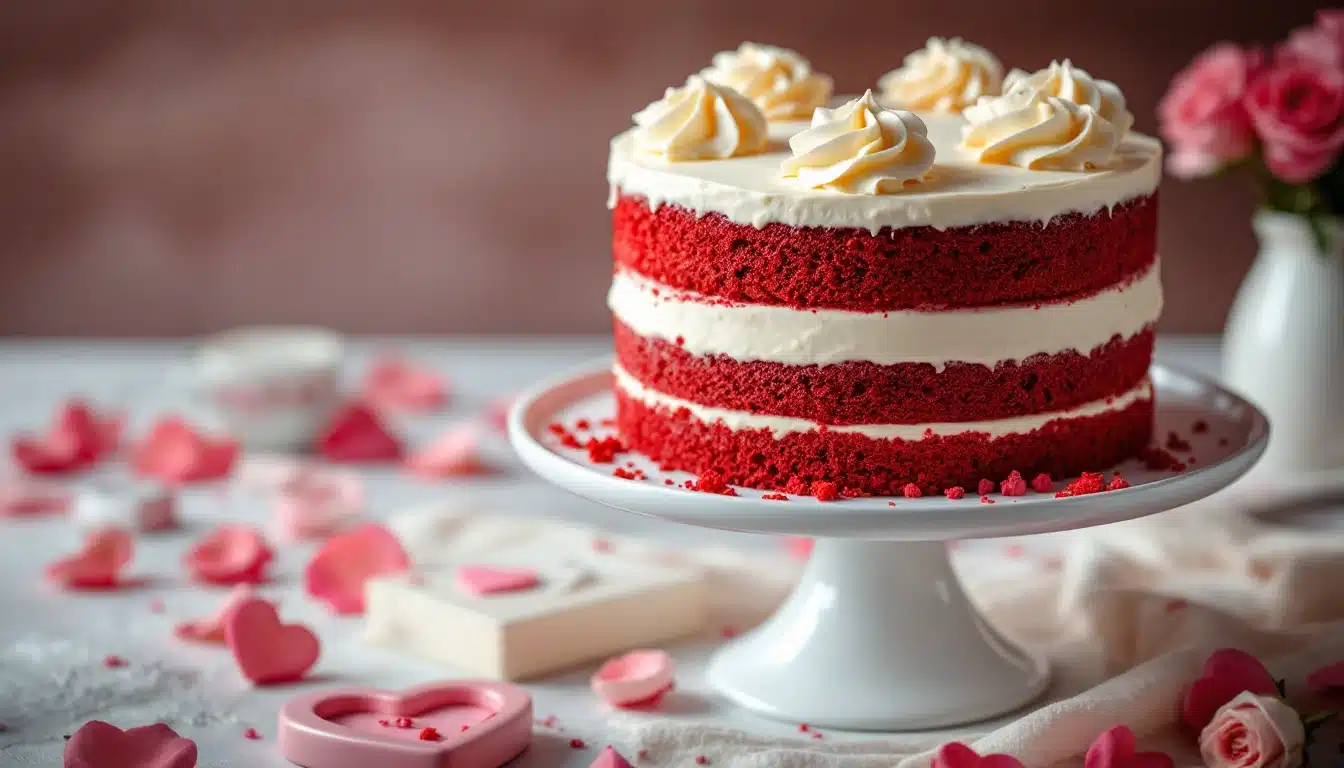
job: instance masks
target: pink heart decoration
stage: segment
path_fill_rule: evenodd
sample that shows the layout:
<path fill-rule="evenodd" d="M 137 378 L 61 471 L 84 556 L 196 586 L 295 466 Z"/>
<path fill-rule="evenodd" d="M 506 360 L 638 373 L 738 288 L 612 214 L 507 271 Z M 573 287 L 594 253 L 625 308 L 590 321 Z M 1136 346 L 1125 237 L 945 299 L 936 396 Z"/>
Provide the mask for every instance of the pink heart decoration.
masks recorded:
<path fill-rule="evenodd" d="M 64 513 L 69 510 L 71 503 L 71 495 L 63 489 L 47 481 L 23 475 L 12 475 L 0 474 L 0 518 L 9 517 L 32 517 Z"/>
<path fill-rule="evenodd" d="M 64 750 L 63 768 L 194 768 L 197 764 L 197 748 L 194 742 L 180 736 L 168 726 L 162 723 L 130 729 L 125 731 L 105 722 L 95 720 L 84 724 L 69 737 Z"/>
<path fill-rule="evenodd" d="M 364 610 L 364 584 L 372 577 L 407 572 L 410 566 L 409 559 L 397 538 L 386 528 L 378 524 L 368 523 L 333 537 L 324 544 L 305 568 L 305 584 L 307 592 L 313 597 L 327 603 L 339 614 L 361 614 Z"/>
<path fill-rule="evenodd" d="M 253 597 L 242 600 L 229 612 L 225 621 L 226 640 L 243 675 L 255 684 L 264 685 L 300 680 L 316 662 L 320 653 L 320 644 L 316 635 L 303 624 L 281 624 L 274 604 L 262 599 Z"/>
<path fill-rule="evenodd" d="M 211 644 L 227 645 L 226 623 L 229 618 L 239 605 L 252 598 L 254 594 L 248 585 L 239 585 L 234 588 L 212 615 L 206 618 L 178 624 L 174 629 L 174 634 L 179 638 L 187 641 Z"/>
<path fill-rule="evenodd" d="M 81 549 L 75 554 L 52 563 L 46 569 L 46 577 L 67 589 L 105 589 L 116 588 L 120 583 L 120 573 L 131 560 L 134 552 L 133 536 L 127 530 L 116 528 L 107 528 L 90 533 Z"/>
<path fill-rule="evenodd" d="M 941 746 L 932 759 L 931 768 L 1025 768 L 1017 758 L 1003 754 L 990 754 L 982 757 L 969 747 L 959 742 L 952 742 Z"/>
<path fill-rule="evenodd" d="M 539 573 L 533 569 L 484 565 L 466 565 L 458 568 L 456 575 L 456 583 L 459 589 L 466 593 L 481 596 L 500 593 L 527 590 L 536 587 L 540 582 Z"/>
<path fill-rule="evenodd" d="M 214 480 L 228 475 L 238 454 L 238 443 L 224 438 L 211 438 L 197 432 L 191 425 L 179 418 L 170 416 L 159 420 L 145 439 L 136 447 L 133 457 L 133 466 L 138 473 L 172 484 L 181 484 Z"/>
<path fill-rule="evenodd" d="M 1121 725 L 1112 728 L 1101 734 L 1088 749 L 1085 758 L 1084 768 L 1174 768 L 1174 760 L 1163 752 L 1136 752 L 1136 739 L 1132 731 L 1126 726 Z"/>
<path fill-rule="evenodd" d="M 40 436 L 22 435 L 15 437 L 11 443 L 12 453 L 17 463 L 29 472 L 44 474 L 58 474 L 82 470 L 92 466 L 108 455 L 116 451 L 123 421 L 119 414 L 104 418 L 99 416 L 85 403 L 79 400 L 70 400 L 65 403 L 48 433 Z"/>
<path fill-rule="evenodd" d="M 613 658 L 605 662 L 590 680 L 591 687 L 606 703 L 625 708 L 655 706 L 674 686 L 674 665 L 670 655 L 660 650 L 636 650 Z"/>
<path fill-rule="evenodd" d="M 428 445 L 418 450 L 406 459 L 406 467 L 411 473 L 424 478 L 432 479 L 478 475 L 487 473 L 490 469 L 479 457 L 479 446 L 481 438 L 480 428 L 474 424 L 460 424 L 450 428 Z"/>
<path fill-rule="evenodd" d="M 256 584 L 266 581 L 265 571 L 274 554 L 258 530 L 250 525 L 233 523 L 222 525 L 195 544 L 184 557 L 183 564 L 195 580 L 218 585 Z"/>
<path fill-rule="evenodd" d="M 1344 661 L 1339 661 L 1316 670 L 1306 677 L 1307 686 L 1313 691 L 1320 693 L 1325 693 L 1335 690 L 1344 689 Z"/>
<path fill-rule="evenodd" d="M 611 746 L 606 746 L 589 768 L 634 768 L 621 754 L 614 750 Z"/>
<path fill-rule="evenodd" d="M 374 364 L 366 377 L 364 384 L 364 399 L 378 408 L 418 412 L 435 410 L 442 407 L 447 401 L 447 386 L 443 377 L 429 368 L 416 365 L 400 358 L 386 357 Z"/>
<path fill-rule="evenodd" d="M 514 685 L 484 681 L 453 681 L 428 684 L 400 693 L 354 688 L 302 695 L 286 703 L 279 716 L 279 747 L 285 758 L 296 764 L 331 768 L 499 768 L 529 747 L 532 731 L 532 704 L 528 693 Z M 437 740 L 421 740 L 424 728 L 433 728 Z M 398 718 L 409 719 L 409 727 L 395 727 Z"/>
<path fill-rule="evenodd" d="M 271 513 L 271 526 L 274 533 L 282 539 L 293 540 L 328 536 L 360 513 L 364 503 L 364 491 L 360 478 L 353 473 L 314 468 L 306 468 L 275 489 Z"/>
<path fill-rule="evenodd" d="M 1204 665 L 1201 677 L 1192 683 L 1187 690 L 1183 699 L 1181 712 L 1183 722 L 1196 733 L 1201 732 L 1212 720 L 1217 711 L 1243 691 L 1270 696 L 1277 695 L 1277 687 L 1274 679 L 1259 660 L 1247 653 L 1236 649 L 1223 649 L 1213 653 Z"/>
<path fill-rule="evenodd" d="M 318 445 L 321 454 L 330 461 L 337 462 L 394 461 L 401 458 L 403 451 L 401 443 L 381 422 L 376 415 L 367 405 L 356 403 L 347 406 L 338 412 L 331 423 L 319 438 Z"/>

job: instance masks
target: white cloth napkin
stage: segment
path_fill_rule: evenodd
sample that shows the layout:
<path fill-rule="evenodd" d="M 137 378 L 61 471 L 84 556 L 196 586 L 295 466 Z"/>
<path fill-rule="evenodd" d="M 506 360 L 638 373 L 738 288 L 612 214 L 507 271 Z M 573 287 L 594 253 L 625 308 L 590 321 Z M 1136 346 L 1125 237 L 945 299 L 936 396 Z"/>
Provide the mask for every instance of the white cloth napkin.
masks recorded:
<path fill-rule="evenodd" d="M 968 580 L 967 590 L 995 624 L 1017 640 L 1047 652 L 1054 666 L 1056 682 L 1044 704 L 1029 713 L 977 728 L 877 737 L 872 741 L 839 743 L 797 739 L 773 739 L 722 728 L 667 720 L 622 718 L 631 751 L 645 754 L 644 766 L 690 766 L 702 754 L 714 765 L 735 768 L 923 768 L 931 763 L 931 751 L 948 740 L 962 740 L 983 754 L 999 752 L 1017 756 L 1028 768 L 1082 765 L 1082 755 L 1098 734 L 1116 725 L 1126 724 L 1139 736 L 1141 747 L 1168 752 L 1179 766 L 1202 766 L 1193 737 L 1176 726 L 1181 691 L 1198 676 L 1209 654 L 1220 647 L 1237 647 L 1255 654 L 1288 683 L 1290 702 L 1311 711 L 1328 705 L 1306 693 L 1302 680 L 1316 668 L 1344 658 L 1344 520 L 1334 532 L 1272 524 L 1245 506 L 1230 507 L 1226 497 L 1151 518 L 1075 534 L 1062 567 L 1041 567 L 1018 579 Z M 1321 766 L 1343 763 L 1327 730 L 1318 751 L 1329 750 Z M 727 585 L 748 583 L 750 571 L 736 570 Z M 770 579 L 767 594 L 778 597 L 777 578 Z"/>

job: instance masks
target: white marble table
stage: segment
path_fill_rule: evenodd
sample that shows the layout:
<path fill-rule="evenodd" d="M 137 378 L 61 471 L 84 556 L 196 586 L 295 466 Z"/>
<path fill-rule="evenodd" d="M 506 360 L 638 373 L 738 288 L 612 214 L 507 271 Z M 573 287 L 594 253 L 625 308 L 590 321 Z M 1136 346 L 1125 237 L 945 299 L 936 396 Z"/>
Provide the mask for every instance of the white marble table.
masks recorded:
<path fill-rule="evenodd" d="M 337 619 L 303 595 L 297 577 L 312 549 L 306 546 L 282 549 L 273 572 L 279 577 L 262 592 L 281 601 L 283 614 L 309 622 L 325 644 L 314 683 L 256 691 L 241 683 L 225 651 L 185 645 L 171 638 L 172 623 L 211 612 L 223 592 L 189 586 L 177 561 L 194 536 L 225 517 L 262 521 L 265 510 L 255 504 L 226 501 L 208 489 L 192 492 L 185 501 L 186 532 L 142 539 L 135 567 L 153 578 L 141 589 L 103 594 L 62 595 L 41 582 L 42 565 L 74 548 L 80 538 L 69 521 L 0 522 L 0 725 L 0 766 L 58 765 L 65 734 L 83 720 L 102 718 L 127 727 L 172 716 L 180 732 L 198 741 L 202 766 L 261 768 L 289 765 L 276 752 L 274 714 L 285 699 L 310 686 L 357 683 L 393 688 L 454 675 L 452 671 L 361 645 L 359 619 Z M 0 343 L 0 435 L 42 427 L 65 396 L 81 392 L 102 404 L 129 410 L 134 434 L 165 410 L 206 418 L 191 392 L 185 365 L 190 343 L 8 342 Z M 426 484 L 387 470 L 366 472 L 372 517 L 386 517 L 417 503 L 452 497 L 514 514 L 570 519 L 683 547 L 703 543 L 772 549 L 776 542 L 757 537 L 679 527 L 618 512 L 552 490 L 520 469 L 502 441 L 490 446 L 491 457 L 507 471 L 483 480 Z M 568 366 L 606 353 L 608 340 L 590 339 L 489 339 L 393 342 L 406 354 L 431 362 L 449 374 L 455 389 L 452 411 L 434 419 L 406 423 L 411 439 L 427 437 L 440 422 L 477 414 L 488 401 Z M 601 746 L 620 737 L 609 712 L 586 688 L 587 669 L 527 686 L 535 697 L 537 716 L 555 715 L 564 733 L 538 727 L 533 747 L 516 765 L 532 768 L 586 768 Z M 701 674 L 713 637 L 677 647 L 679 696 L 664 714 L 784 736 L 794 729 L 738 712 L 705 689 Z M 1161 340 L 1159 356 L 1167 362 L 1210 373 L 1216 369 L 1217 347 L 1214 339 L 1187 337 Z M 981 544 L 960 551 L 958 568 L 974 570 L 989 545 Z M 106 670 L 100 661 L 109 653 L 126 658 L 131 666 Z M 349 371 L 352 376 L 375 343 L 361 345 Z M 255 727 L 264 737 L 254 742 L 241 737 L 246 728 Z M 567 742 L 575 736 L 590 746 L 576 751 Z M 155 598 L 166 604 L 162 615 L 150 610 Z"/>

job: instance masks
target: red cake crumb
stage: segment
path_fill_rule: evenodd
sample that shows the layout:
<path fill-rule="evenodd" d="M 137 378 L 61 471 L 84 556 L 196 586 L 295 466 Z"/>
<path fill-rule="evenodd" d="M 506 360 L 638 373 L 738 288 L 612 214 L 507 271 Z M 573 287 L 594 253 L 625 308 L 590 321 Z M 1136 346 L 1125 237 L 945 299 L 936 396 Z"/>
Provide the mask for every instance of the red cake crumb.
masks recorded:
<path fill-rule="evenodd" d="M 613 436 L 608 436 L 600 439 L 596 437 L 590 438 L 584 446 L 588 452 L 589 460 L 595 463 L 613 463 L 616 455 L 625 451 L 626 448 L 619 439 Z"/>
<path fill-rule="evenodd" d="M 1070 214 L 1054 217 L 1046 226 L 1036 222 L 1002 222 L 940 230 L 927 226 L 884 228 L 875 234 L 863 229 L 810 227 L 799 228 L 773 222 L 762 227 L 733 223 L 721 214 L 694 212 L 670 203 L 652 209 L 643 198 L 621 195 L 613 212 L 613 253 L 617 264 L 674 287 L 732 300 L 806 308 L 831 307 L 862 311 L 936 307 L 983 306 L 1015 301 L 1030 302 L 1101 290 L 1146 269 L 1156 258 L 1157 195 L 1142 197 L 1094 215 Z"/>
<path fill-rule="evenodd" d="M 761 496 L 761 500 L 782 501 L 787 501 L 790 499 L 787 495 L 780 493 L 771 493 L 769 494 L 765 494 Z"/>
<path fill-rule="evenodd" d="M 888 504 L 888 506 L 893 507 L 897 506 L 895 502 L 893 501 L 889 501 Z"/>
<path fill-rule="evenodd" d="M 1106 489 L 1108 491 L 1112 491 L 1121 490 L 1130 487 L 1130 483 L 1117 472 L 1113 474 L 1112 480 L 1107 484 Z"/>
<path fill-rule="evenodd" d="M 553 422 L 546 427 L 553 434 L 557 436 L 563 436 L 568 434 L 568 429 L 562 424 L 557 422 Z"/>
<path fill-rule="evenodd" d="M 1099 473 L 1083 472 L 1078 479 L 1068 484 L 1064 490 L 1054 494 L 1058 498 L 1062 498 L 1099 493 L 1105 489 L 1103 474 Z"/>
<path fill-rule="evenodd" d="M 664 480 L 664 484 L 668 486 L 674 485 L 674 481 L 669 478 Z"/>
<path fill-rule="evenodd" d="M 469 729 L 469 725 L 463 723 L 460 727 L 460 732 L 465 732 Z"/>
<path fill-rule="evenodd" d="M 979 479 L 977 486 L 977 493 L 983 496 L 995 492 L 996 486 L 993 481 L 986 478 Z"/>
<path fill-rule="evenodd" d="M 1144 462 L 1147 469 L 1155 471 L 1181 471 L 1186 468 L 1185 464 L 1168 451 L 1161 448 L 1146 446 L 1137 453 L 1138 457 Z"/>
<path fill-rule="evenodd" d="M 948 499 L 957 500 L 964 498 L 965 492 L 963 488 L 959 486 L 954 486 L 949 488 L 945 489 L 944 494 Z"/>
<path fill-rule="evenodd" d="M 819 377 L 817 367 L 765 361 L 740 361 L 721 355 L 696 356 L 663 340 L 641 337 L 618 320 L 613 322 L 616 356 L 622 370 L 648 388 L 695 403 L 722 408 L 805 419 L 824 424 L 919 423 L 984 420 L 1066 409 L 1127 392 L 1144 380 L 1152 356 L 1153 335 L 1150 329 L 1125 340 L 1116 339 L 1085 354 L 1071 352 L 990 366 L 954 362 L 939 370 L 926 363 L 883 365 L 860 361 L 827 364 Z"/>
<path fill-rule="evenodd" d="M 782 489 L 783 493 L 795 495 L 810 495 L 811 491 L 811 486 L 799 476 L 793 475 L 787 482 Z"/>
<path fill-rule="evenodd" d="M 1032 480 L 1031 485 L 1032 489 L 1039 493 L 1048 493 L 1052 491 L 1053 487 L 1053 480 L 1048 473 L 1040 473 Z"/>
<path fill-rule="evenodd" d="M 252 728 L 247 728 L 242 734 L 244 738 L 251 740 L 259 740 L 261 737 L 259 733 L 256 729 Z"/>
<path fill-rule="evenodd" d="M 903 486 L 902 491 L 902 495 L 907 498 L 920 498 L 923 494 L 921 488 L 915 483 L 911 482 Z"/>
<path fill-rule="evenodd" d="M 581 739 L 577 738 L 572 738 L 569 742 L 570 748 L 579 749 L 584 749 L 586 746 L 585 742 Z"/>
<path fill-rule="evenodd" d="M 1026 494 L 1027 490 L 1027 484 L 1025 480 L 1018 471 L 1012 470 L 1009 475 L 1000 485 L 1000 492 L 1006 496 L 1022 496 Z"/>
<path fill-rule="evenodd" d="M 418 739 L 422 741 L 440 741 L 442 737 L 436 729 L 432 727 L 425 727 L 419 732 Z"/>
<path fill-rule="evenodd" d="M 394 722 L 395 726 L 402 729 L 409 729 L 415 726 L 411 717 L 397 717 Z"/>
<path fill-rule="evenodd" d="M 628 470 L 623 467 L 618 467 L 611 473 L 618 478 L 632 480 L 637 479 L 637 476 L 636 472 Z"/>
<path fill-rule="evenodd" d="M 980 504 L 996 504 L 995 500 L 992 499 L 987 496 L 980 496 Z"/>
<path fill-rule="evenodd" d="M 791 477 L 798 476 L 830 484 L 834 499 L 841 487 L 856 488 L 875 496 L 900 496 L 906 483 L 916 483 L 926 495 L 954 485 L 968 486 L 978 478 L 1007 475 L 1014 469 L 1031 474 L 1045 472 L 1057 477 L 1073 475 L 1090 467 L 1111 466 L 1138 453 L 1151 436 L 1154 401 L 1139 400 L 1119 409 L 1092 416 L 1058 419 L 1032 431 L 991 438 L 983 433 L 965 433 L 925 438 L 921 440 L 875 439 L 853 432 L 835 430 L 795 432 L 780 435 L 761 429 L 732 430 L 721 422 L 701 422 L 684 409 L 675 410 L 643 403 L 616 389 L 619 429 L 623 441 L 632 449 L 677 469 L 698 474 L 711 470 L 721 474 L 725 483 L 769 490 L 793 491 Z"/>
<path fill-rule="evenodd" d="M 388 719 L 379 719 L 377 722 L 380 726 L 388 727 L 392 724 Z"/>
<path fill-rule="evenodd" d="M 816 497 L 818 501 L 825 502 L 833 501 L 839 498 L 836 483 L 827 481 L 817 481 L 812 484 L 812 494 Z"/>
<path fill-rule="evenodd" d="M 606 428 L 614 428 L 616 425 L 616 420 L 613 418 L 604 418 L 599 421 L 599 425 Z"/>
<path fill-rule="evenodd" d="M 698 492 L 730 496 L 737 496 L 736 491 L 727 485 L 722 474 L 712 470 L 703 473 L 692 483 L 687 487 Z"/>
<path fill-rule="evenodd" d="M 1206 434 L 1209 430 L 1209 425 L 1205 420 L 1201 419 L 1194 422 L 1191 429 L 1192 433 L 1197 434 Z"/>
<path fill-rule="evenodd" d="M 866 497 L 870 495 L 858 488 L 845 488 L 840 491 L 840 495 L 844 498 L 850 499 Z"/>
<path fill-rule="evenodd" d="M 590 429 L 590 422 L 586 419 L 578 419 L 575 424 L 575 429 L 579 431 L 586 431 Z"/>
<path fill-rule="evenodd" d="M 1191 450 L 1191 444 L 1187 441 L 1181 438 L 1176 432 L 1173 431 L 1168 433 L 1166 441 L 1166 449 L 1179 452 L 1187 452 Z"/>

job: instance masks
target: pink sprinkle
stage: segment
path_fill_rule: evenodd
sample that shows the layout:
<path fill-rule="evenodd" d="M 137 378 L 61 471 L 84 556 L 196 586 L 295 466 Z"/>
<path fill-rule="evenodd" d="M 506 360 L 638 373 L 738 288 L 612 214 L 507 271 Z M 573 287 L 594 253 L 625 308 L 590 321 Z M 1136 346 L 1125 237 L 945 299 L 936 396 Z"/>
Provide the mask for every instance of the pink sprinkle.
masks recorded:
<path fill-rule="evenodd" d="M 1033 490 L 1039 493 L 1047 493 L 1051 491 L 1053 487 L 1053 481 L 1050 475 L 1045 473 L 1040 473 L 1032 481 L 1031 486 Z"/>
<path fill-rule="evenodd" d="M 163 613 L 165 611 L 166 607 L 162 600 L 155 599 L 150 604 L 150 609 L 152 613 L 159 614 Z"/>
<path fill-rule="evenodd" d="M 1013 470 L 1008 477 L 1000 485 L 1000 490 L 1003 495 L 1008 496 L 1022 496 L 1026 494 L 1027 488 L 1027 483 L 1018 471 Z"/>
<path fill-rule="evenodd" d="M 108 655 L 103 660 L 103 666 L 107 668 L 118 668 L 127 666 L 128 662 L 124 659 L 115 655 Z"/>
<path fill-rule="evenodd" d="M 251 740 L 259 740 L 262 736 L 253 728 L 247 728 L 243 733 L 244 738 Z"/>
<path fill-rule="evenodd" d="M 993 493 L 995 489 L 995 485 L 993 481 L 988 479 L 981 479 L 978 484 L 977 489 L 978 494 L 982 496 Z"/>
<path fill-rule="evenodd" d="M 584 749 L 586 746 L 585 742 L 581 739 L 577 738 L 574 738 L 569 741 L 570 746 L 575 749 Z"/>

